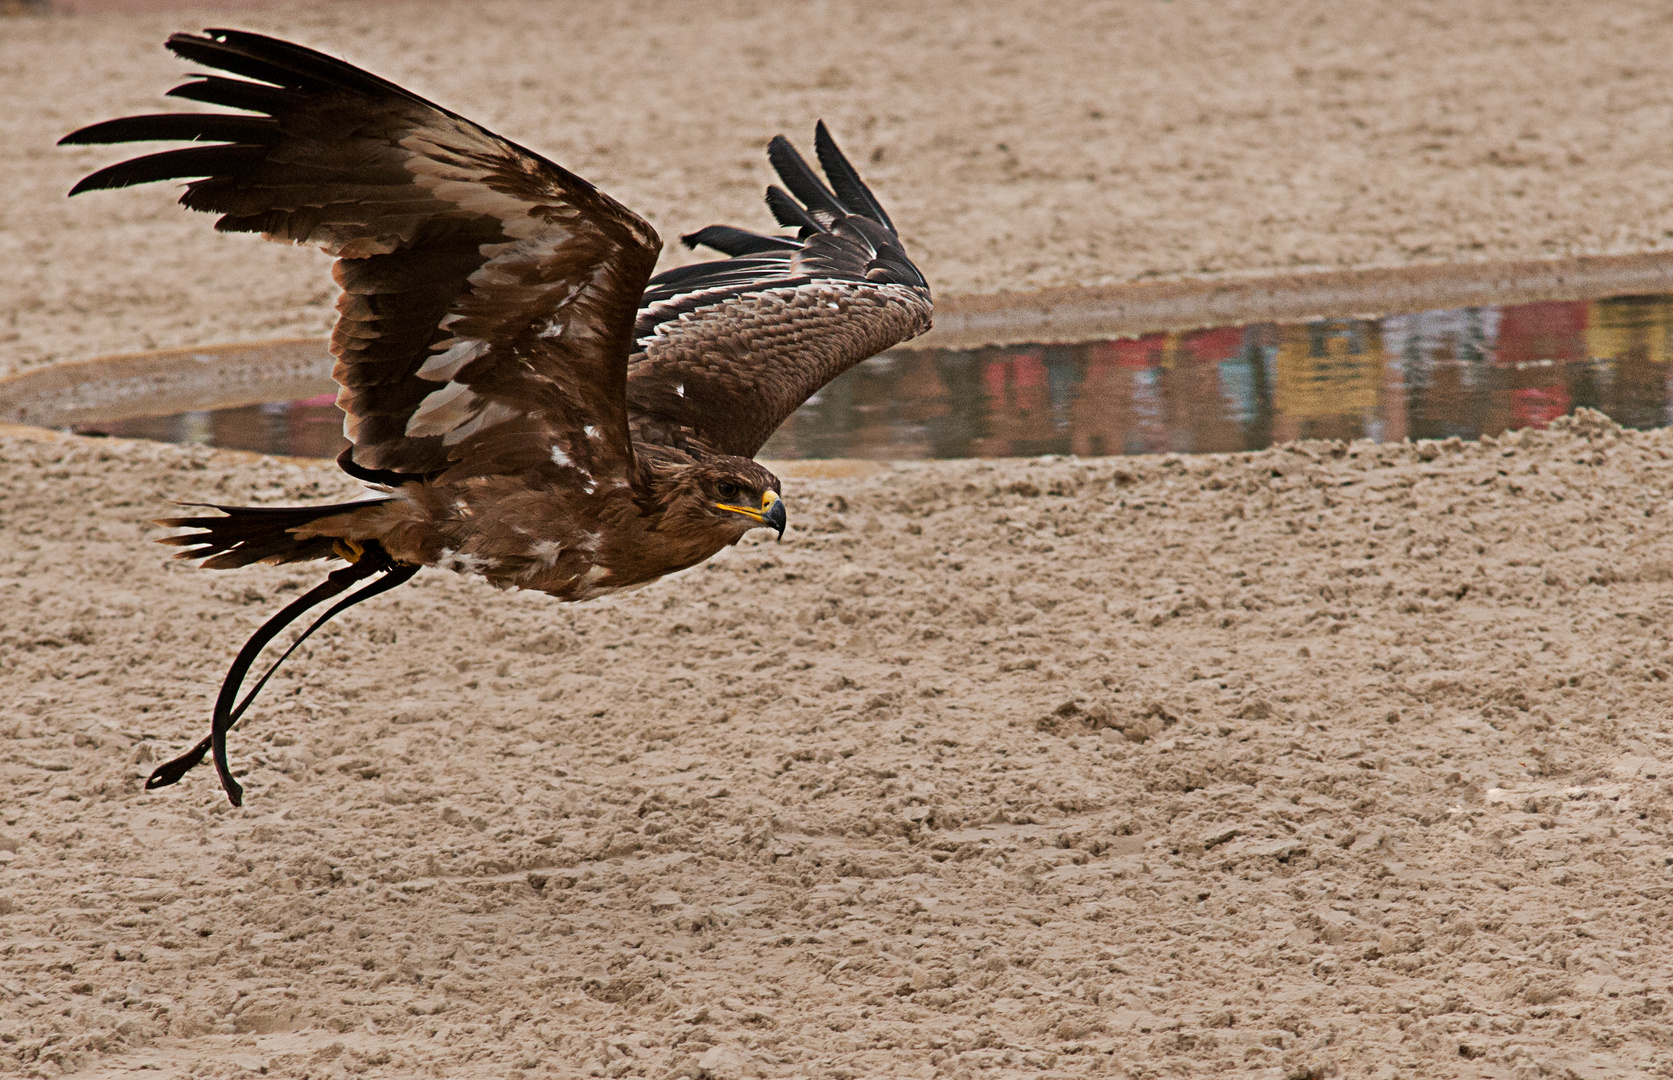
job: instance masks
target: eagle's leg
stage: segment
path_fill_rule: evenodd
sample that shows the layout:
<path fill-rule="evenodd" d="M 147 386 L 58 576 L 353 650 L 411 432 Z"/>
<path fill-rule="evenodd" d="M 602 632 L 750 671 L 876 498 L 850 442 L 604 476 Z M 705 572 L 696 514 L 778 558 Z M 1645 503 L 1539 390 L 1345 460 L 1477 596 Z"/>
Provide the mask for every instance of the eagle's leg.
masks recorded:
<path fill-rule="evenodd" d="M 220 780 L 232 806 L 242 805 L 242 789 L 231 773 L 226 754 L 226 733 L 238 721 L 277 669 L 312 633 L 344 609 L 407 582 L 417 571 L 419 566 L 392 561 L 376 544 L 366 547 L 354 543 L 352 550 L 339 553 L 344 557 L 354 556 L 350 565 L 332 572 L 324 581 L 265 622 L 239 651 L 223 682 L 214 710 L 211 733 L 186 753 L 157 768 L 146 781 L 145 788 L 151 790 L 176 783 L 211 751 Z M 307 628 L 270 667 L 240 702 L 237 698 L 245 677 L 263 649 L 278 633 L 316 605 L 379 573 L 383 577 L 337 602 Z"/>

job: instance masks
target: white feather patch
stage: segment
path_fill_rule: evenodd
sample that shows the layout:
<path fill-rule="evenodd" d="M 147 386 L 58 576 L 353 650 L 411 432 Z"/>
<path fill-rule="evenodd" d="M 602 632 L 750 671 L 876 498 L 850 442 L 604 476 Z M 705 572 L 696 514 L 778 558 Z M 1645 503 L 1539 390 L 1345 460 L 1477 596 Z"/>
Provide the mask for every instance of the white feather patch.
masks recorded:
<path fill-rule="evenodd" d="M 554 464 L 561 466 L 573 466 L 573 461 L 561 446 L 554 445 L 551 450 L 551 459 Z"/>
<path fill-rule="evenodd" d="M 558 298 L 555 304 L 557 310 L 548 325 L 539 332 L 538 337 L 545 339 L 554 339 L 566 336 L 574 336 L 568 315 L 563 311 L 581 291 L 582 282 L 573 282 L 562 297 Z"/>
<path fill-rule="evenodd" d="M 452 379 L 462 368 L 488 351 L 488 342 L 477 339 L 466 338 L 459 340 L 449 348 L 429 358 L 416 373 L 419 377 L 434 381 L 444 382 Z"/>
<path fill-rule="evenodd" d="M 494 189 L 485 182 L 489 171 L 480 161 L 506 158 L 508 148 L 500 141 L 465 121 L 437 119 L 425 128 L 413 132 L 401 140 L 401 144 L 411 155 L 404 163 L 420 187 L 466 211 L 499 218 L 507 235 L 520 239 L 550 230 L 566 237 L 568 231 L 554 228 L 550 217 L 531 217 L 529 201 Z"/>
<path fill-rule="evenodd" d="M 516 417 L 521 414 L 515 407 L 497 402 L 486 403 L 463 383 L 450 382 L 424 398 L 407 423 L 404 433 L 409 437 L 443 436 L 445 445 L 453 445 L 483 429 Z"/>
<path fill-rule="evenodd" d="M 578 579 L 576 593 L 578 599 L 592 599 L 615 590 L 601 584 L 611 576 L 611 571 L 597 566 L 592 566 Z"/>
<path fill-rule="evenodd" d="M 496 560 L 480 557 L 443 547 L 434 565 L 437 569 L 451 570 L 468 576 L 480 574 L 483 569 L 498 565 Z"/>
<path fill-rule="evenodd" d="M 405 432 L 408 437 L 420 437 L 446 434 L 473 417 L 478 396 L 462 383 L 450 382 L 426 396 L 408 421 Z"/>
<path fill-rule="evenodd" d="M 512 406 L 495 402 L 487 405 L 478 412 L 472 419 L 448 432 L 443 439 L 444 445 L 454 445 L 484 429 L 513 418 L 519 415 L 519 410 Z"/>

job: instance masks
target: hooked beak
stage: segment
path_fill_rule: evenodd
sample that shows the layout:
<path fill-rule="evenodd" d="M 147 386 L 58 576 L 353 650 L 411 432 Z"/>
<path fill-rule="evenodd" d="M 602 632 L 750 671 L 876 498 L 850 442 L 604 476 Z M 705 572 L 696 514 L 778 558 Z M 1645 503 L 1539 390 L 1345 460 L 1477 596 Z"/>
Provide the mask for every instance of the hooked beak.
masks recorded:
<path fill-rule="evenodd" d="M 761 505 L 759 509 L 730 504 L 716 504 L 717 508 L 742 515 L 776 531 L 780 540 L 787 526 L 787 516 L 782 499 L 774 492 L 769 490 L 763 494 Z"/>

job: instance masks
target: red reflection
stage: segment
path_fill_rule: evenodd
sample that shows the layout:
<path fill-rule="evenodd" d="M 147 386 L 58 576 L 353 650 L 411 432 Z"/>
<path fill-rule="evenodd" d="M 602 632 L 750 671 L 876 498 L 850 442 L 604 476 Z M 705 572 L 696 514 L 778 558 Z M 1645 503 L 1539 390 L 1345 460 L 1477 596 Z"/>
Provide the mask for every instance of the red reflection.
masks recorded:
<path fill-rule="evenodd" d="M 1495 417 L 1489 428 L 1502 430 L 1526 427 L 1542 428 L 1574 407 L 1566 373 L 1567 365 L 1587 363 L 1588 302 L 1580 301 L 1554 301 L 1504 307 L 1501 311 L 1498 338 L 1492 360 L 1503 381 L 1505 414 Z"/>

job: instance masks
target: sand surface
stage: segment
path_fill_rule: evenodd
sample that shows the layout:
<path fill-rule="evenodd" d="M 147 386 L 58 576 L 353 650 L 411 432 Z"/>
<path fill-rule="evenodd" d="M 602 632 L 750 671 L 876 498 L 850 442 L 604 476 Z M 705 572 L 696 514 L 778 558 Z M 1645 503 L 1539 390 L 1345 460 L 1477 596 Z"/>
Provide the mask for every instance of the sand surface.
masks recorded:
<path fill-rule="evenodd" d="M 298 654 L 232 739 L 249 802 L 229 810 L 206 769 L 164 793 L 140 793 L 143 774 L 199 735 L 224 663 L 258 621 L 319 576 L 307 567 L 211 573 L 163 560 L 141 519 L 171 498 L 287 503 L 351 490 L 327 465 L 118 440 L 0 441 L 0 791 L 0 1073 L 113 1076 L 622 1076 L 1652 1076 L 1673 1070 L 1669 934 L 1673 665 L 1673 435 L 1624 433 L 1594 413 L 1559 430 L 1482 445 L 1302 444 L 1246 456 L 914 465 L 788 483 L 792 529 L 782 544 L 751 542 L 639 594 L 572 608 L 436 572 L 346 615 Z"/>
<path fill-rule="evenodd" d="M 437 572 L 345 616 L 301 651 L 232 741 L 250 801 L 230 811 L 207 773 L 148 796 L 141 777 L 201 733 L 225 663 L 259 621 L 320 576 L 307 568 L 200 572 L 146 543 L 168 500 L 286 503 L 357 491 L 327 465 L 113 440 L 0 438 L 0 1073 L 225 1077 L 888 1076 L 1624 1077 L 1673 1074 L 1670 825 L 1673 435 L 1623 433 L 1591 415 L 1548 434 L 1481 445 L 1295 446 L 1231 457 L 906 465 L 789 473 L 791 531 L 631 596 L 571 609 Z M 497 4 L 256 11 L 237 20 L 345 53 L 560 159 L 644 210 L 667 235 L 716 220 L 762 224 L 763 138 L 827 117 L 866 167 L 939 290 L 964 292 L 1177 275 L 1653 249 L 1673 230 L 1673 21 L 1655 4 L 845 4 Z M 118 351 L 323 332 L 332 298 L 319 256 L 214 234 L 161 189 L 62 200 L 74 177 L 115 155 L 49 145 L 75 125 L 155 107 L 183 69 L 156 46 L 166 30 L 216 22 L 211 15 L 6 18 L 0 35 L 0 370 Z"/>
<path fill-rule="evenodd" d="M 1652 250 L 1673 235 L 1673 9 L 1655 1 L 1347 3 L 1264 0 L 1139 0 L 1130 3 L 914 2 L 529 3 L 493 0 L 440 6 L 412 4 L 6 19 L 0 32 L 0 272 L 0 369 L 142 349 L 325 333 L 333 296 L 320 254 L 211 234 L 207 217 L 180 212 L 168 186 L 64 199 L 74 180 L 124 151 L 52 145 L 66 131 L 116 115 L 190 106 L 160 96 L 190 69 L 159 47 L 168 31 L 228 23 L 275 32 L 345 55 L 555 158 L 647 215 L 667 239 L 718 220 L 766 228 L 764 142 L 777 131 L 808 141 L 815 118 L 827 118 L 884 199 L 935 288 L 949 294 L 1193 275 Z"/>

